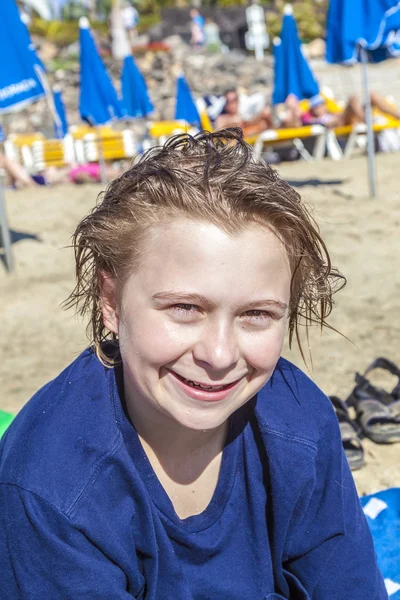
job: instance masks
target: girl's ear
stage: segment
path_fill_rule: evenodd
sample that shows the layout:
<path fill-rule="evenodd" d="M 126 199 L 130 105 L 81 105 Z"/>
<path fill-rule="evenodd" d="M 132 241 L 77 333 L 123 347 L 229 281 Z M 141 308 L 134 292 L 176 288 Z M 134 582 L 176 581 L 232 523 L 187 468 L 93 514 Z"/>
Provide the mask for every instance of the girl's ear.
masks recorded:
<path fill-rule="evenodd" d="M 117 286 L 115 280 L 108 274 L 103 271 L 100 275 L 100 294 L 102 314 L 104 324 L 112 333 L 118 334 L 119 323 L 118 308 Z"/>

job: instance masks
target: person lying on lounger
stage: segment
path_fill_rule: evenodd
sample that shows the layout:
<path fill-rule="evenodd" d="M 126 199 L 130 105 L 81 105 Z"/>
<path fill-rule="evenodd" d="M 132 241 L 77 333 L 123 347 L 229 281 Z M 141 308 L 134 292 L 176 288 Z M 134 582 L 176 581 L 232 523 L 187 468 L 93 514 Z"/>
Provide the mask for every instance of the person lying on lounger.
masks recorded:
<path fill-rule="evenodd" d="M 239 95 L 236 90 L 230 90 L 225 93 L 225 103 L 224 112 L 215 119 L 215 125 L 216 129 L 220 129 L 232 126 L 240 127 L 243 131 L 245 137 L 259 133 L 266 130 L 281 127 L 285 128 L 298 126 L 301 114 L 296 97 L 291 94 L 286 101 L 284 111 L 277 117 L 269 106 L 265 106 L 255 115 L 249 118 L 244 117 L 241 111 Z"/>
<path fill-rule="evenodd" d="M 310 100 L 309 110 L 301 115 L 299 125 L 321 124 L 330 128 L 356 124 L 365 122 L 365 110 L 357 96 L 351 96 L 343 112 L 337 113 L 333 113 L 329 111 L 326 101 L 323 96 L 319 94 Z M 371 103 L 372 107 L 393 118 L 400 119 L 400 113 L 397 108 L 388 102 L 385 98 L 374 92 L 371 92 Z"/>
<path fill-rule="evenodd" d="M 0 168 L 4 171 L 6 178 L 6 185 L 18 189 L 40 185 L 54 185 L 62 183 L 74 183 L 78 184 L 87 183 L 97 183 L 101 182 L 101 169 L 98 163 L 75 164 L 64 168 L 49 167 L 36 174 L 31 175 L 24 166 L 0 153 Z M 104 174 L 107 180 L 111 181 L 126 170 L 128 166 L 124 163 L 120 164 L 106 164 L 104 166 Z"/>

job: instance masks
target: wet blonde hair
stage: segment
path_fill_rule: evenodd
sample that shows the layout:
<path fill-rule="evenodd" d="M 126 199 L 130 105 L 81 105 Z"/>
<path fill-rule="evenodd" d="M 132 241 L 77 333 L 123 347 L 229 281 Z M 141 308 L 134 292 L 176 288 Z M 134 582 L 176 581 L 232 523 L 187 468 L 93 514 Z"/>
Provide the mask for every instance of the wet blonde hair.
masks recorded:
<path fill-rule="evenodd" d="M 322 329 L 331 311 L 333 293 L 345 284 L 345 279 L 332 267 L 329 254 L 316 224 L 297 192 L 268 165 L 260 159 L 256 158 L 250 146 L 244 142 L 241 129 L 233 128 L 213 133 L 201 132 L 195 136 L 184 134 L 171 138 L 164 146 L 150 149 L 127 171 L 110 183 L 92 212 L 79 223 L 73 236 L 76 265 L 76 287 L 66 302 L 66 306 L 75 306 L 80 314 L 89 316 L 88 335 L 101 361 L 108 361 L 101 344 L 108 339 L 116 341 L 116 336 L 104 326 L 101 307 L 101 279 L 104 272 L 116 281 L 118 290 L 122 289 L 131 272 L 140 265 L 144 240 L 149 229 L 160 222 L 183 217 L 215 224 L 227 233 L 236 234 L 253 223 L 270 228 L 285 245 L 291 265 L 291 291 L 288 317 L 289 345 L 295 336 L 302 352 L 299 330 L 300 323 L 304 323 L 307 331 L 310 323 L 317 323 Z"/>

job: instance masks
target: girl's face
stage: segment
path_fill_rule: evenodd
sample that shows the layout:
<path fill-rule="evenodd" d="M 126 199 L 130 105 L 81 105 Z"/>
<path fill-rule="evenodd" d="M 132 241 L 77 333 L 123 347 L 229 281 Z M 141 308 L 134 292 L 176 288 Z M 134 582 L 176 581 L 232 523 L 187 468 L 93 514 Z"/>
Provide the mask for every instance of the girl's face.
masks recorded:
<path fill-rule="evenodd" d="M 190 430 L 209 430 L 221 426 L 231 414 L 255 395 L 271 376 L 281 352 L 286 325 L 291 275 L 287 254 L 278 238 L 266 227 L 251 225 L 240 233 L 231 236 L 212 224 L 183 219 L 154 227 L 148 236 L 142 266 L 131 275 L 124 287 L 118 307 L 115 301 L 116 293 L 113 281 L 106 278 L 103 284 L 103 315 L 106 326 L 118 335 L 124 371 L 124 381 L 127 404 L 148 423 L 177 423 Z"/>

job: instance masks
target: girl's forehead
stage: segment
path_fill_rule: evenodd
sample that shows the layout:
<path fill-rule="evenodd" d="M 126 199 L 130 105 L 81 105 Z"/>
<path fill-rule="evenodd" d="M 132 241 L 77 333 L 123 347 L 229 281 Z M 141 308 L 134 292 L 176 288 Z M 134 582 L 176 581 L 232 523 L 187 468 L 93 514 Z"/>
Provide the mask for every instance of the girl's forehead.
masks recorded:
<path fill-rule="evenodd" d="M 250 223 L 236 228 L 223 226 L 209 221 L 183 217 L 163 221 L 150 228 L 145 238 L 145 245 L 148 252 L 167 252 L 166 256 L 184 248 L 190 248 L 193 253 L 201 252 L 205 255 L 227 251 L 233 252 L 240 248 L 243 253 L 246 247 L 249 251 L 256 246 L 283 249 L 282 243 L 270 227 L 255 223 Z"/>
<path fill-rule="evenodd" d="M 193 287 L 201 284 L 206 287 L 226 285 L 232 290 L 232 286 L 257 285 L 257 281 L 271 281 L 281 276 L 289 276 L 289 261 L 283 244 L 269 228 L 251 224 L 237 233 L 230 233 L 215 224 L 188 219 L 177 219 L 154 227 L 147 233 L 142 249 L 142 264 L 135 274 L 136 283 L 142 282 L 146 286 L 154 287 L 159 285 L 171 287 L 187 284 Z"/>

